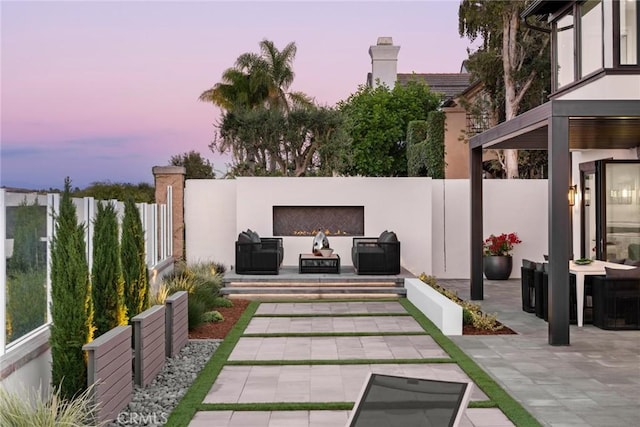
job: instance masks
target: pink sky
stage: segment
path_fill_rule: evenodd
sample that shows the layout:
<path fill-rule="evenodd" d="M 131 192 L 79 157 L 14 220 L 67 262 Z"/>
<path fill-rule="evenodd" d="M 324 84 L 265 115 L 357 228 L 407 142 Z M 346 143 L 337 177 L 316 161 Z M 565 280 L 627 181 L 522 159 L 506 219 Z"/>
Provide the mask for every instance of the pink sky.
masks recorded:
<path fill-rule="evenodd" d="M 457 0 L 410 2 L 264 2 L 166 2 L 162 1 L 94 2 L 2 2 L 0 6 L 1 26 L 1 128 L 1 185 L 39 189 L 62 186 L 65 175 L 71 177 L 73 186 L 84 187 L 94 181 L 130 182 L 152 182 L 151 167 L 168 164 L 170 156 L 195 149 L 211 160 L 218 170 L 223 170 L 225 161 L 208 150 L 220 112 L 210 104 L 199 102 L 198 95 L 218 82 L 224 69 L 231 67 L 242 52 L 257 52 L 259 40 L 272 39 L 280 49 L 293 40 L 299 49 L 294 64 L 295 80 L 291 89 L 306 92 L 321 104 L 332 106 L 346 98 L 364 83 L 371 66 L 368 48 L 381 36 L 390 36 L 399 47 L 398 72 L 458 72 L 470 42 L 457 36 Z"/>

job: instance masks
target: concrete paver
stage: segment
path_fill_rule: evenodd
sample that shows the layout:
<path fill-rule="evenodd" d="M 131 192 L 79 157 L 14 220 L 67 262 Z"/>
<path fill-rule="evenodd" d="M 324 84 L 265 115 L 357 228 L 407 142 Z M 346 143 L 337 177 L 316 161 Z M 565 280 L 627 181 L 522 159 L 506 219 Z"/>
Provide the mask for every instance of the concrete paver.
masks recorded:
<path fill-rule="evenodd" d="M 456 364 L 450 363 L 440 364 L 408 364 L 310 365 L 252 366 L 225 366 L 220 373 L 213 387 L 204 399 L 204 403 L 234 403 L 283 402 L 332 402 L 355 401 L 369 372 L 450 381 L 470 381 L 469 377 Z M 486 400 L 486 395 L 476 386 L 471 394 L 471 401 Z"/>
<path fill-rule="evenodd" d="M 428 335 L 408 335 L 404 336 L 370 336 L 338 337 L 245 337 L 240 339 L 230 356 L 229 360 L 334 360 L 365 359 L 395 359 L 402 358 L 406 359 L 423 358 L 449 358 L 448 354 Z"/>
<path fill-rule="evenodd" d="M 338 302 L 328 303 L 324 302 L 294 303 L 262 303 L 256 312 L 259 315 L 271 315 L 275 314 L 279 315 L 294 314 L 362 314 L 385 313 L 391 313 L 406 314 L 406 311 L 400 303 L 395 301 L 375 301 L 369 302 L 356 301 L 352 302 Z"/>
<path fill-rule="evenodd" d="M 421 326 L 410 316 L 356 316 L 352 317 L 258 317 L 252 318 L 245 331 L 246 334 L 267 334 L 290 333 L 361 333 L 394 332 L 424 332 Z"/>

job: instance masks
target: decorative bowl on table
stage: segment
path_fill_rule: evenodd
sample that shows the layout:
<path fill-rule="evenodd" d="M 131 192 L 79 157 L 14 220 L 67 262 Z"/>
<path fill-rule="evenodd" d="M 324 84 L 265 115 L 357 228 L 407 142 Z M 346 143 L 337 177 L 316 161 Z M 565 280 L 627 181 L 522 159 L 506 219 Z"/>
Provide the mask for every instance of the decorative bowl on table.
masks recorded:
<path fill-rule="evenodd" d="M 319 250 L 319 251 L 323 257 L 328 257 L 332 255 L 334 250 L 330 248 L 323 248 Z"/>
<path fill-rule="evenodd" d="M 593 260 L 585 258 L 582 258 L 574 260 L 574 263 L 577 265 L 587 265 L 592 263 L 593 261 Z"/>

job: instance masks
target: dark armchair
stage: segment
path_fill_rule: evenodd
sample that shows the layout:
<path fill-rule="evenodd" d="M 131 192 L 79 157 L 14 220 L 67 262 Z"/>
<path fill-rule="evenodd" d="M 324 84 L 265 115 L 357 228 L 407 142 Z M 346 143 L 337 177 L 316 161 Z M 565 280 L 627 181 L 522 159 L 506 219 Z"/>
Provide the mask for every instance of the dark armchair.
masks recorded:
<path fill-rule="evenodd" d="M 400 273 L 400 244 L 394 232 L 385 231 L 378 237 L 361 237 L 353 238 L 352 253 L 352 261 L 358 275 L 370 274 L 371 275 L 394 275 Z"/>
<path fill-rule="evenodd" d="M 255 232 L 250 229 L 239 234 L 238 239 L 235 243 L 236 273 L 241 274 L 270 274 L 277 275 L 284 256 L 284 251 L 282 238 L 262 238 Z"/>
<path fill-rule="evenodd" d="M 640 329 L 640 268 L 629 270 L 618 270 L 605 268 L 607 276 L 593 276 L 593 297 L 594 325 L 600 328 L 610 330 Z"/>

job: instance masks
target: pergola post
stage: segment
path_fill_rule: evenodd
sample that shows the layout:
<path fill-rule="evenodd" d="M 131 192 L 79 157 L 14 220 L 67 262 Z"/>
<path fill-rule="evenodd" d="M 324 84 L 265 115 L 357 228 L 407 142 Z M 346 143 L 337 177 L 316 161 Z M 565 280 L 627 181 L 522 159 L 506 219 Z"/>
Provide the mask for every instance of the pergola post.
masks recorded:
<path fill-rule="evenodd" d="M 471 213 L 470 258 L 471 262 L 470 267 L 470 296 L 472 300 L 483 300 L 483 179 L 482 158 L 483 153 L 482 146 L 471 148 L 470 159 L 470 197 Z"/>
<path fill-rule="evenodd" d="M 569 345 L 569 311 L 570 307 L 569 276 L 568 272 L 571 230 L 568 194 L 570 183 L 569 122 L 569 116 L 553 116 L 549 119 L 548 134 L 548 160 L 549 178 L 548 182 L 549 214 L 549 269 L 548 284 L 549 288 L 548 299 L 548 340 L 550 345 Z"/>

